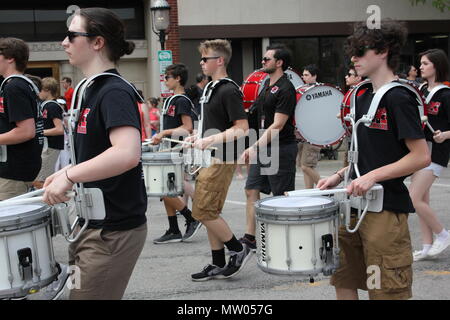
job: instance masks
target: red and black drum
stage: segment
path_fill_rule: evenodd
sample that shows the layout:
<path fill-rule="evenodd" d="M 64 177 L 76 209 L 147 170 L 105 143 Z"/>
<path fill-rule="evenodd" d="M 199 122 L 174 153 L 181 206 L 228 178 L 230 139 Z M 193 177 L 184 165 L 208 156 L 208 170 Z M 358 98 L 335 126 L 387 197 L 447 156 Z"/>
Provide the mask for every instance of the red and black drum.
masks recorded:
<path fill-rule="evenodd" d="M 339 114 L 344 95 L 341 89 L 332 85 L 320 83 L 316 83 L 303 86 L 297 89 L 297 103 L 295 113 L 296 128 L 302 139 L 309 143 L 320 147 L 325 148 L 338 143 L 345 137 L 345 131 L 337 114 Z"/>

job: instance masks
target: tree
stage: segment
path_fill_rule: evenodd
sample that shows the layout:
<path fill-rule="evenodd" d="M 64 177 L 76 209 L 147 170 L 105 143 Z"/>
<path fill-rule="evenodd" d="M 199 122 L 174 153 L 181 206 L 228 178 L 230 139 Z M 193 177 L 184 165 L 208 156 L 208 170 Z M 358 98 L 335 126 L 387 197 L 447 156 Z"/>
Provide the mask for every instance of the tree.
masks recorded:
<path fill-rule="evenodd" d="M 450 0 L 432 0 L 432 5 L 436 8 L 440 10 L 442 12 L 447 11 L 445 10 L 450 11 Z M 411 0 L 409 1 L 413 4 L 411 5 L 416 5 L 420 3 L 424 4 L 429 0 Z"/>

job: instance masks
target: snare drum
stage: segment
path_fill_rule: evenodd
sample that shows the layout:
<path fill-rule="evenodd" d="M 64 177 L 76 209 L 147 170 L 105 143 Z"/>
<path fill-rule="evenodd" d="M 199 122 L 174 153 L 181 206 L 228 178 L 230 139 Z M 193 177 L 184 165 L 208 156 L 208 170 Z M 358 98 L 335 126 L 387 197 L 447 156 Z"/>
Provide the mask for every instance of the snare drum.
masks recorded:
<path fill-rule="evenodd" d="M 263 199 L 255 202 L 256 213 L 257 255 L 258 266 L 265 272 L 276 274 L 313 276 L 322 273 L 329 275 L 336 270 L 338 261 L 335 253 L 337 248 L 336 241 L 338 226 L 338 209 L 339 205 L 334 199 L 326 197 L 294 197 L 278 196 Z"/>
<path fill-rule="evenodd" d="M 265 81 L 269 79 L 269 75 L 261 70 L 256 70 L 248 76 L 243 83 L 241 90 L 244 96 L 243 103 L 245 110 L 248 110 L 256 100 L 262 89 L 264 85 Z M 296 89 L 305 84 L 304 83 L 300 76 L 296 72 L 291 69 L 287 69 L 285 72 L 288 78 Z"/>
<path fill-rule="evenodd" d="M 57 275 L 57 269 L 51 239 L 51 229 L 50 225 L 51 215 L 51 207 L 41 204 L 29 204 L 25 205 L 14 205 L 0 208 L 0 298 L 7 298 L 22 297 L 32 292 L 48 285 L 56 279 Z"/>
<path fill-rule="evenodd" d="M 145 183 L 148 197 L 175 197 L 183 194 L 184 167 L 182 154 L 170 152 L 154 152 L 152 153 L 143 153 L 142 158 Z"/>
<path fill-rule="evenodd" d="M 340 120 L 336 116 L 340 111 L 341 106 L 344 96 L 341 90 L 337 87 L 330 85 L 317 83 L 315 84 L 305 85 L 297 89 L 297 103 L 295 111 L 295 120 L 297 129 L 302 139 L 313 145 L 325 148 L 338 143 L 345 137 L 345 131 Z"/>

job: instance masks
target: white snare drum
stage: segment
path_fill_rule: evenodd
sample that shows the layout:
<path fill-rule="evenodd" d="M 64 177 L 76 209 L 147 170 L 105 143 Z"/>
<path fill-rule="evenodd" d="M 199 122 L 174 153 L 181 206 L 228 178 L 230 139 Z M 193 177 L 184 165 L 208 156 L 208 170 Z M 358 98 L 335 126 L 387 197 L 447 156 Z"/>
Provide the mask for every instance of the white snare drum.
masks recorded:
<path fill-rule="evenodd" d="M 142 145 L 142 153 L 151 152 L 157 152 L 159 149 L 159 145 Z"/>
<path fill-rule="evenodd" d="M 338 261 L 335 253 L 338 246 L 334 243 L 337 235 L 339 205 L 332 198 L 324 197 L 294 197 L 278 196 L 263 199 L 255 202 L 257 229 L 257 252 L 258 266 L 265 272 L 276 274 L 313 276 L 319 274 L 330 275 L 336 270 Z"/>
<path fill-rule="evenodd" d="M 337 118 L 337 114 L 339 114 L 344 96 L 342 92 L 339 88 L 330 85 L 320 84 L 305 85 L 297 89 L 297 103 L 295 111 L 295 120 L 297 129 L 302 138 L 309 143 L 324 148 L 338 143 L 345 137 L 345 130 L 342 125 L 341 120 Z"/>
<path fill-rule="evenodd" d="M 166 152 L 156 152 L 152 153 L 143 153 L 142 156 L 143 167 L 147 196 L 152 197 L 175 197 L 183 194 L 184 167 L 182 155 L 178 153 Z"/>
<path fill-rule="evenodd" d="M 14 205 L 1 208 L 0 213 L 0 298 L 8 298 L 21 297 L 41 288 L 46 286 L 55 280 L 57 276 L 57 271 L 51 239 L 50 225 L 51 207 L 41 204 L 28 204 L 26 205 Z"/>

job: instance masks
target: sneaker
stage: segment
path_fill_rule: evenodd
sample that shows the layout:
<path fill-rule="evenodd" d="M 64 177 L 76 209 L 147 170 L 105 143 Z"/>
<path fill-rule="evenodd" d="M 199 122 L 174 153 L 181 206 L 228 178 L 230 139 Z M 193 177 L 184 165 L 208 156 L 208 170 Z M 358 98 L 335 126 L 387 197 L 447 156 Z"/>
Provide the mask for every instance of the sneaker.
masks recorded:
<path fill-rule="evenodd" d="M 251 249 L 245 244 L 243 244 L 243 248 L 242 251 L 238 252 L 234 252 L 230 251 L 230 258 L 228 263 L 225 267 L 225 269 L 222 274 L 225 278 L 229 278 L 238 274 L 243 268 L 253 253 Z"/>
<path fill-rule="evenodd" d="M 428 258 L 429 258 L 428 253 L 425 254 L 424 255 L 422 250 L 417 250 L 419 251 L 414 251 L 413 254 L 413 260 L 414 262 L 424 260 Z"/>
<path fill-rule="evenodd" d="M 431 248 L 428 252 L 428 255 L 432 257 L 434 257 L 438 255 L 446 249 L 450 244 L 450 236 L 448 236 L 446 240 L 443 241 L 438 238 L 435 239 Z"/>
<path fill-rule="evenodd" d="M 186 222 L 186 231 L 183 237 L 182 238 L 183 241 L 187 241 L 194 237 L 195 235 L 201 227 L 202 225 L 203 224 L 199 221 L 195 220 L 191 222 Z"/>
<path fill-rule="evenodd" d="M 153 240 L 154 245 L 155 244 L 172 243 L 177 242 L 181 242 L 182 240 L 182 236 L 181 232 L 175 233 L 169 230 L 167 230 L 164 235 L 159 238 Z"/>
<path fill-rule="evenodd" d="M 256 240 L 250 241 L 252 240 L 250 240 L 244 236 L 245 237 L 240 238 L 239 240 L 242 244 L 246 244 L 251 250 L 254 253 L 256 253 Z"/>
<path fill-rule="evenodd" d="M 60 271 L 58 275 L 56 280 L 51 283 L 46 287 L 40 290 L 36 295 L 41 300 L 59 300 L 63 294 L 65 285 L 69 277 L 69 266 L 64 264 L 59 264 L 59 269 Z"/>
<path fill-rule="evenodd" d="M 221 268 L 215 265 L 209 264 L 205 266 L 201 272 L 197 273 L 191 275 L 191 280 L 194 281 L 200 282 L 201 281 L 206 281 L 212 279 L 224 279 L 223 275 L 222 274 L 226 267 Z"/>

